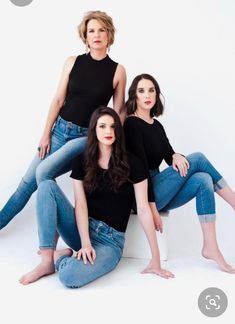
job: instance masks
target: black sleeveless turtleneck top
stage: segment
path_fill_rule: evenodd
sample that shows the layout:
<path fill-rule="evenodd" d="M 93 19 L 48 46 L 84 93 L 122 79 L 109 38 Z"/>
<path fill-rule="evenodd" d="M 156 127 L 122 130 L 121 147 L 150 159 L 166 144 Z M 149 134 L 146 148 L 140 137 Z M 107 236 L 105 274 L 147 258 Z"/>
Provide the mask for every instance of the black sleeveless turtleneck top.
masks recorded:
<path fill-rule="evenodd" d="M 93 111 L 101 105 L 107 106 L 114 93 L 113 84 L 113 79 L 118 63 L 114 62 L 108 55 L 102 60 L 94 60 L 89 53 L 78 56 L 70 73 L 69 77 L 67 93 L 65 100 L 60 112 L 60 116 L 67 121 L 69 121 L 82 127 L 88 127 L 90 118 Z"/>

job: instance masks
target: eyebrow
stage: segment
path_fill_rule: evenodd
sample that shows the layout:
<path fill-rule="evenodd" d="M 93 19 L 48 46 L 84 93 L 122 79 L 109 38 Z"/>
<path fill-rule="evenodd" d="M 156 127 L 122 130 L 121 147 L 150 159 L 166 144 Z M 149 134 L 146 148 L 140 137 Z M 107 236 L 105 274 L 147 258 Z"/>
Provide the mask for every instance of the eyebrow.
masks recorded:
<path fill-rule="evenodd" d="M 94 30 L 96 28 L 94 27 L 91 27 L 87 28 L 87 30 Z M 104 27 L 98 27 L 98 29 L 107 29 Z"/>
<path fill-rule="evenodd" d="M 136 89 L 138 90 L 143 90 L 144 88 L 143 87 L 139 87 L 139 88 Z M 153 87 L 150 87 L 149 90 L 151 89 L 155 89 L 154 85 Z"/>
<path fill-rule="evenodd" d="M 107 124 L 103 122 L 99 122 L 96 124 L 101 125 L 107 125 Z M 115 123 L 111 123 L 113 124 L 109 124 L 111 125 L 115 125 Z"/>

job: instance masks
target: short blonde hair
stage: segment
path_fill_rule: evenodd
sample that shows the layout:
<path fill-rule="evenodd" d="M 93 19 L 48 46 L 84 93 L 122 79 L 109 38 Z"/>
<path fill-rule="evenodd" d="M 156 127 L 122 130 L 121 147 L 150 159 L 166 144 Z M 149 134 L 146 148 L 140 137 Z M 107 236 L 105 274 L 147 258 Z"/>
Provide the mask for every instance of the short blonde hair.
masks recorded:
<path fill-rule="evenodd" d="M 109 46 L 113 44 L 114 40 L 115 28 L 113 24 L 112 18 L 105 13 L 106 12 L 98 11 L 90 11 L 86 13 L 78 27 L 78 33 L 84 44 L 86 44 L 87 32 L 87 26 L 88 22 L 92 19 L 96 19 L 98 21 L 106 28 L 108 37 L 108 44 Z"/>

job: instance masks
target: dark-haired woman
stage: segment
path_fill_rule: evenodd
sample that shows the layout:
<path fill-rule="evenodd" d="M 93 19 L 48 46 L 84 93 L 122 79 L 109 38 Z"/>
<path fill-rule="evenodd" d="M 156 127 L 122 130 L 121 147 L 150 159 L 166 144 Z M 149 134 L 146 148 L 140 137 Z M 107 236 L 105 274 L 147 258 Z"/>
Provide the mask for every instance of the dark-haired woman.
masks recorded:
<path fill-rule="evenodd" d="M 111 18 L 105 12 L 97 11 L 91 11 L 86 14 L 82 20 L 78 28 L 79 34 L 87 49 L 87 54 L 71 57 L 66 60 L 58 87 L 50 108 L 43 135 L 38 146 L 38 152 L 29 167 L 22 179 L 17 189 L 0 211 L 0 229 L 4 228 L 24 207 L 35 190 L 41 181 L 48 179 L 53 179 L 71 170 L 71 162 L 73 158 L 84 150 L 87 138 L 87 129 L 92 112 L 100 105 L 107 105 L 111 98 L 113 99 L 113 107 L 123 120 L 125 115 L 124 110 L 124 103 L 126 76 L 125 69 L 119 64 L 113 61 L 107 53 L 114 40 L 115 29 Z"/>
<path fill-rule="evenodd" d="M 225 181 L 222 176 L 213 166 L 202 153 L 194 153 L 185 157 L 175 152 L 170 144 L 163 127 L 159 121 L 155 118 L 163 113 L 163 105 L 161 99 L 161 94 L 159 86 L 156 80 L 151 75 L 145 74 L 137 76 L 133 81 L 129 90 L 129 97 L 126 103 L 128 117 L 125 122 L 124 127 L 126 138 L 127 149 L 142 159 L 146 169 L 149 171 L 152 182 L 156 206 L 158 211 L 169 210 L 180 207 L 195 197 L 196 197 L 196 207 L 203 234 L 203 242 L 202 255 L 206 258 L 214 260 L 222 270 L 231 273 L 235 273 L 235 269 L 227 263 L 219 249 L 216 238 L 215 225 L 215 202 L 214 191 L 235 209 L 235 194 Z M 161 172 L 159 172 L 159 167 L 163 159 L 170 166 Z"/>
<path fill-rule="evenodd" d="M 59 278 L 64 285 L 71 288 L 78 288 L 113 270 L 117 265 L 122 255 L 125 237 L 125 233 L 131 209 L 135 198 L 137 206 L 137 213 L 148 239 L 152 254 L 152 258 L 144 273 L 151 272 L 166 278 L 174 277 L 172 273 L 161 268 L 159 253 L 151 211 L 148 204 L 147 185 L 147 174 L 141 161 L 133 155 L 127 155 L 124 148 L 124 141 L 123 132 L 120 120 L 114 110 L 106 107 L 100 107 L 93 113 L 89 126 L 87 147 L 84 154 L 78 156 L 74 161 L 71 177 L 74 179 L 75 209 L 70 203 L 54 181 L 47 180 L 39 184 L 37 200 L 37 208 L 40 248 L 42 259 L 41 263 L 32 271 L 21 278 L 20 282 L 25 285 L 37 280 L 41 277 L 53 273 L 55 269 L 53 257 L 57 230 L 63 239 L 73 250 L 78 251 L 76 257 L 71 257 L 71 251 L 65 250 L 64 255 L 60 255 L 56 263 L 56 268 L 59 272 Z"/>

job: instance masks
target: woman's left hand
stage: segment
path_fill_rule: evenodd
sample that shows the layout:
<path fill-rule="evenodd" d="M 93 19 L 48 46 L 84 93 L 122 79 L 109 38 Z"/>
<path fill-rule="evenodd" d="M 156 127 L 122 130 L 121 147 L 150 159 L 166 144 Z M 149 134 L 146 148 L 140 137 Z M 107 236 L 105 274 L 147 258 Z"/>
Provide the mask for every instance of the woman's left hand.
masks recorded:
<path fill-rule="evenodd" d="M 153 219 L 155 227 L 156 230 L 159 231 L 161 232 L 159 233 L 163 233 L 163 223 L 160 215 L 155 213 L 154 215 L 153 213 Z"/>
<path fill-rule="evenodd" d="M 147 267 L 141 272 L 142 274 L 149 273 L 153 273 L 162 277 L 166 279 L 173 278 L 175 277 L 174 274 L 169 271 L 165 269 L 162 269 L 160 265 L 156 261 L 152 260 L 151 260 Z"/>
<path fill-rule="evenodd" d="M 181 176 L 184 177 L 187 175 L 188 170 L 190 166 L 189 163 L 186 158 L 181 155 L 182 154 L 176 153 L 171 157 L 173 158 L 172 165 L 173 169 L 180 173 Z"/>

